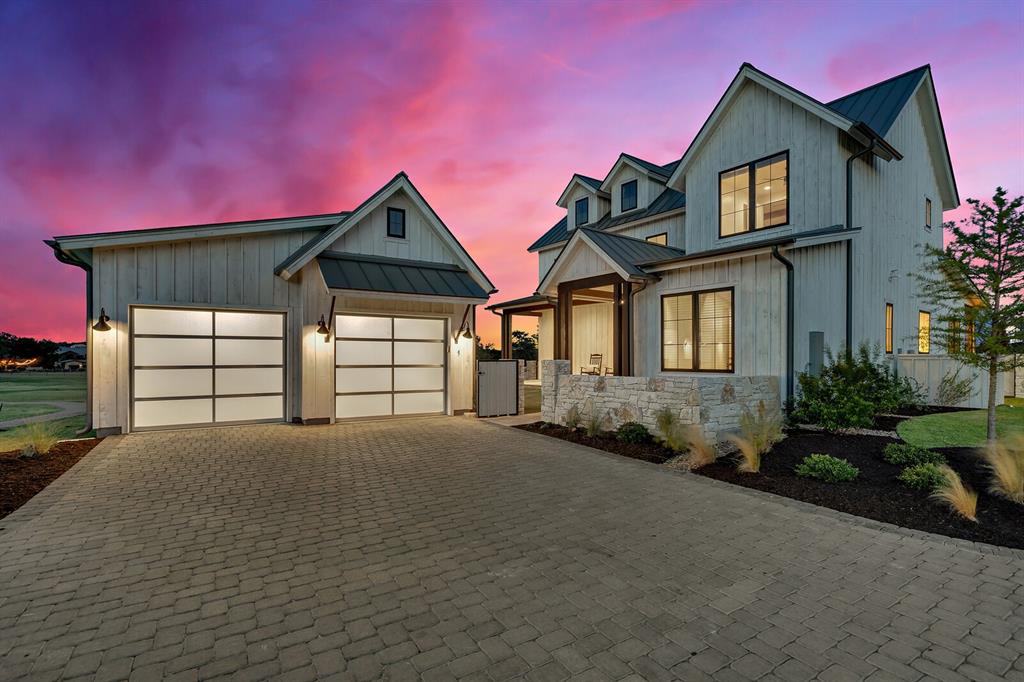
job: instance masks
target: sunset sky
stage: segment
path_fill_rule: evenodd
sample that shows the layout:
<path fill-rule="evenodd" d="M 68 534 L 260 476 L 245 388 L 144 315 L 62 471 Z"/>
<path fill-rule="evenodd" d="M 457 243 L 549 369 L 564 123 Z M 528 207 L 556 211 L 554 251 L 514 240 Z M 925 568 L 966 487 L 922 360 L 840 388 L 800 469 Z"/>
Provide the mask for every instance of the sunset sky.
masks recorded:
<path fill-rule="evenodd" d="M 961 197 L 988 197 L 999 183 L 1015 194 L 1024 192 L 1024 8 L 1021 2 L 928 3 L 554 2 L 180 2 L 26 2 L 3 0 L 0 14 L 0 330 L 61 340 L 84 338 L 84 274 L 57 262 L 41 240 L 52 235 L 329 212 L 353 207 L 403 169 L 501 290 L 495 300 L 531 294 L 537 278 L 536 256 L 524 249 L 561 216 L 555 201 L 574 171 L 602 178 L 622 150 L 663 164 L 680 156 L 744 60 L 823 101 L 927 63 L 931 63 Z M 497 340 L 497 317 L 481 311 L 480 328 L 485 340 Z"/>

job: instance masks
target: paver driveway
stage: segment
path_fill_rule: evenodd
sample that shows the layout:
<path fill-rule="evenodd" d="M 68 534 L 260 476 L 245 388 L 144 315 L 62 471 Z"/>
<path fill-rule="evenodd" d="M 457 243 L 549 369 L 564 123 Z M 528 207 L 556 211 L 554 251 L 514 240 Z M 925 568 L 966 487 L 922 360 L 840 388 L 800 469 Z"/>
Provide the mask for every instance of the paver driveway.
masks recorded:
<path fill-rule="evenodd" d="M 858 525 L 837 515 L 530 434 L 460 417 L 316 427 L 268 426 L 144 434 L 109 440 L 0 527 L 0 678 L 209 679 L 228 674 L 241 679 L 533 679 L 811 679 L 1024 679 L 1024 560 L 1012 553 L 983 554 L 960 545 Z"/>

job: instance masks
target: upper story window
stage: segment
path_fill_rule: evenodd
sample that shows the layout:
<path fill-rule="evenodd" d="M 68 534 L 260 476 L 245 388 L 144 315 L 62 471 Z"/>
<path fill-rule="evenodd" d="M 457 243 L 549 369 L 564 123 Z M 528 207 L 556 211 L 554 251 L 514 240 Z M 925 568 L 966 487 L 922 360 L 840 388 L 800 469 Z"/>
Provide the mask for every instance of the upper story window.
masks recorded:
<path fill-rule="evenodd" d="M 621 184 L 620 204 L 622 213 L 631 210 L 636 209 L 638 204 L 637 193 L 637 179 Z"/>
<path fill-rule="evenodd" d="M 787 224 L 788 220 L 788 151 L 735 168 L 721 172 L 719 176 L 720 192 L 720 236 L 724 237 Z"/>
<path fill-rule="evenodd" d="M 660 233 L 646 237 L 646 241 L 664 246 L 667 245 L 667 233 Z"/>
<path fill-rule="evenodd" d="M 733 323 L 733 289 L 666 295 L 662 296 L 662 371 L 711 371 L 732 372 L 734 352 Z"/>
<path fill-rule="evenodd" d="M 588 223 L 589 221 L 589 197 L 585 197 L 575 201 L 575 226 L 579 227 Z"/>
<path fill-rule="evenodd" d="M 930 198 L 925 198 L 925 226 L 928 230 L 932 228 L 932 202 Z"/>
<path fill-rule="evenodd" d="M 919 311 L 918 332 L 918 352 L 922 354 L 926 354 L 930 353 L 930 313 L 926 311 Z"/>
<path fill-rule="evenodd" d="M 387 236 L 389 237 L 406 239 L 406 213 L 404 209 L 393 208 L 389 207 L 387 210 Z"/>

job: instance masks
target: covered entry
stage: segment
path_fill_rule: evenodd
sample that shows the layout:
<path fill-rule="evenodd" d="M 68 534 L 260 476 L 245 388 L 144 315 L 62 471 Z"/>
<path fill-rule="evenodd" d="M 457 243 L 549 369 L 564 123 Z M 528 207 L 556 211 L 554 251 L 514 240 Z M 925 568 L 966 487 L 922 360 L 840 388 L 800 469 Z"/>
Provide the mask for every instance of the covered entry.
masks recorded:
<path fill-rule="evenodd" d="M 131 429 L 138 430 L 247 423 L 284 420 L 286 409 L 285 316 L 284 312 L 156 307 L 132 307 L 130 311 L 131 401 Z"/>
<path fill-rule="evenodd" d="M 336 316 L 335 417 L 341 419 L 444 413 L 446 404 L 447 348 L 446 350 L 446 319 L 342 313 Z"/>

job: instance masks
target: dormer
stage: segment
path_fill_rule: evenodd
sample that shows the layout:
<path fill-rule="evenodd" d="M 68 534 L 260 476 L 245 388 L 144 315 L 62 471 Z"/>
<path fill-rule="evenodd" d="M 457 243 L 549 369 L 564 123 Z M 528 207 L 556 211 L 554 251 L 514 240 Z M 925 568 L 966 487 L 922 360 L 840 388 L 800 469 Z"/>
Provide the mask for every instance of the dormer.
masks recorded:
<path fill-rule="evenodd" d="M 671 172 L 671 165 L 663 167 L 628 154 L 622 153 L 600 186 L 600 190 L 608 194 L 610 198 L 610 211 L 613 218 L 623 214 L 643 211 L 663 192 Z"/>
<path fill-rule="evenodd" d="M 601 180 L 575 173 L 559 198 L 557 205 L 567 210 L 567 229 L 571 231 L 577 228 L 595 223 L 603 217 L 609 211 L 610 197 L 607 192 L 601 191 Z"/>

